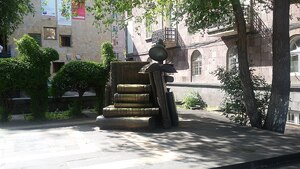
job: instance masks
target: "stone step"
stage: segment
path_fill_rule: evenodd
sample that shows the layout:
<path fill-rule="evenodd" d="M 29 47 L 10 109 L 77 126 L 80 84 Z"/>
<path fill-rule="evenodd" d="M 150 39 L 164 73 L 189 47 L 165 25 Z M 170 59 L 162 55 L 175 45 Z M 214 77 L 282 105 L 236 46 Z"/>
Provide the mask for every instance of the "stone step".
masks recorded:
<path fill-rule="evenodd" d="M 111 105 L 104 108 L 103 109 L 103 115 L 105 118 L 122 117 L 146 117 L 155 116 L 159 115 L 159 108 L 115 108 L 114 105 Z"/>
<path fill-rule="evenodd" d="M 98 116 L 96 119 L 96 126 L 97 124 L 100 128 L 101 129 L 122 129 L 120 130 L 129 129 L 142 129 L 144 128 L 149 129 L 153 129 L 160 125 L 158 124 L 157 120 L 153 117 L 128 117 L 110 118 L 106 118 L 103 116 Z"/>
<path fill-rule="evenodd" d="M 149 103 L 150 101 L 150 99 L 149 94 L 123 94 L 115 93 L 114 96 L 114 102 L 117 103 Z"/>
<path fill-rule="evenodd" d="M 149 103 L 114 103 L 114 107 L 117 108 L 148 108 L 153 107 L 153 104 Z"/>
<path fill-rule="evenodd" d="M 140 84 L 118 84 L 117 87 L 117 93 L 123 94 L 124 93 L 128 93 L 126 94 L 133 93 L 150 93 L 151 89 L 150 85 Z"/>

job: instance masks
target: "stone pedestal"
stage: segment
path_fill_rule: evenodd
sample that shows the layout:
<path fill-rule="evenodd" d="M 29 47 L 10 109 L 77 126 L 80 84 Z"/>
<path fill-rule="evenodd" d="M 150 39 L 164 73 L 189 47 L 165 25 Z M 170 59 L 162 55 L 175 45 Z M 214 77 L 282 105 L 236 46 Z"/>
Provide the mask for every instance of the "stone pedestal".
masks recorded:
<path fill-rule="evenodd" d="M 156 123 L 155 120 L 152 120 L 151 117 L 126 117 L 110 118 L 106 118 L 103 116 L 98 116 L 96 120 L 96 124 L 101 128 L 99 129 L 116 129 L 120 130 L 129 129 L 152 129 L 156 127 Z"/>

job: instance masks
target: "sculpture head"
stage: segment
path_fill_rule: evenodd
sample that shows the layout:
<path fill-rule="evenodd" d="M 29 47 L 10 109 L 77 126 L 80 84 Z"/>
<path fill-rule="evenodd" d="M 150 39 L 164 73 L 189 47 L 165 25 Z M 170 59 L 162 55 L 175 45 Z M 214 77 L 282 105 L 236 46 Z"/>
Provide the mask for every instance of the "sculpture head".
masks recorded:
<path fill-rule="evenodd" d="M 149 53 L 150 58 L 154 60 L 160 62 L 158 63 L 163 63 L 163 62 L 166 58 L 167 60 L 168 54 L 163 43 L 163 40 L 162 39 L 158 39 L 160 40 L 154 45 L 150 48 Z"/>

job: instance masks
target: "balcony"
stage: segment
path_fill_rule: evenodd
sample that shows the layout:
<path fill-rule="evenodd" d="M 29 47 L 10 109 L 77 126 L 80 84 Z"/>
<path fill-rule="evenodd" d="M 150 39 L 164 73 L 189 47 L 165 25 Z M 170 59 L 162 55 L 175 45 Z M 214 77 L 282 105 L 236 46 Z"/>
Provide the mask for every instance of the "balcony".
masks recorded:
<path fill-rule="evenodd" d="M 157 30 L 153 32 L 151 37 L 152 43 L 154 43 L 158 42 L 159 39 L 161 39 L 163 40 L 166 47 L 166 48 L 170 48 L 179 47 L 178 32 L 176 28 L 166 28 L 158 30 Z"/>
<path fill-rule="evenodd" d="M 271 32 L 271 31 L 265 24 L 254 9 L 249 6 L 244 6 L 244 17 L 246 21 L 246 31 L 249 32 L 259 33 L 262 37 L 266 37 L 270 36 Z M 237 33 L 235 26 L 234 19 L 234 15 L 232 14 L 229 16 L 219 21 L 219 22 L 208 27 L 207 31 L 208 35 L 213 36 L 218 36 L 220 37 L 225 36 L 236 35 Z"/>
<path fill-rule="evenodd" d="M 234 14 L 230 14 L 228 17 L 220 19 L 217 23 L 210 25 L 207 30 L 208 35 L 213 36 L 225 36 L 236 35 L 237 33 L 235 26 L 234 18 Z M 246 22 L 246 26 L 247 32 L 251 31 L 251 24 L 250 7 L 248 6 L 244 6 L 244 15 Z"/>

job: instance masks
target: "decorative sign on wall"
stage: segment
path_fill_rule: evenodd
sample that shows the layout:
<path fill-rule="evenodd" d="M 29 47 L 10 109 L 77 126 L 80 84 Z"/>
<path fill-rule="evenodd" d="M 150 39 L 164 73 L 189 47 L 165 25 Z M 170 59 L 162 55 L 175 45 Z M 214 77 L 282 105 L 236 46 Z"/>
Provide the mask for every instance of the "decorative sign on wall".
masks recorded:
<path fill-rule="evenodd" d="M 71 26 L 72 21 L 71 20 L 71 0 L 57 0 L 57 17 L 58 25 L 64 25 Z"/>
<path fill-rule="evenodd" d="M 54 16 L 55 18 L 56 14 L 56 0 L 41 0 L 42 14 L 42 15 L 49 16 Z"/>
<path fill-rule="evenodd" d="M 85 18 L 85 3 L 83 2 L 76 2 L 73 0 L 72 1 L 72 18 L 78 20 L 84 20 Z"/>
<path fill-rule="evenodd" d="M 51 16 L 55 17 L 57 16 L 58 25 L 71 25 L 71 21 L 72 19 L 79 20 L 85 20 L 86 11 L 85 2 L 77 2 L 73 0 L 41 0 L 42 14 L 42 15 L 47 16 Z"/>

